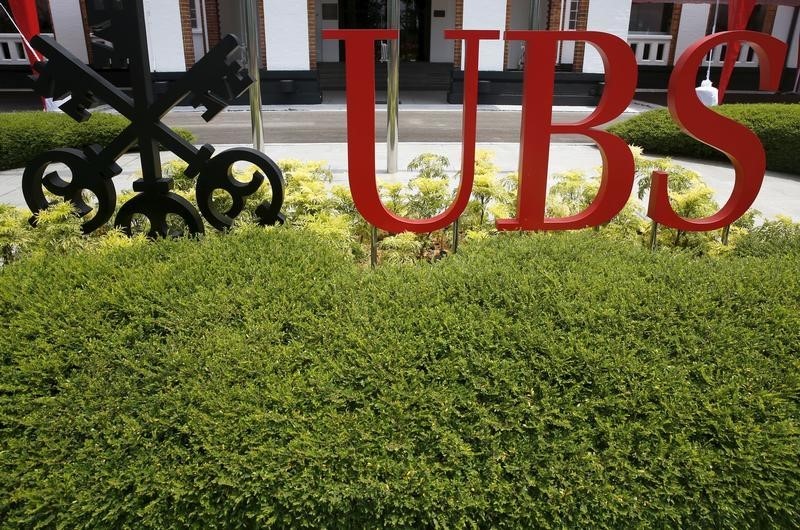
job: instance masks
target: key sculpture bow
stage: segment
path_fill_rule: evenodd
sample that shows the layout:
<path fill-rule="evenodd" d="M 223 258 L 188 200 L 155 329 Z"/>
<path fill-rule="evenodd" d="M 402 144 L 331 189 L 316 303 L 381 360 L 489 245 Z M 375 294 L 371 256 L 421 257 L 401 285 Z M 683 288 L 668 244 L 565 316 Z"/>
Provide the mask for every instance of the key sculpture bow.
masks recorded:
<path fill-rule="evenodd" d="M 137 143 L 140 152 L 142 175 L 133 185 L 136 196 L 122 206 L 115 218 L 114 225 L 131 235 L 135 217 L 144 216 L 149 220 L 149 237 L 166 237 L 169 233 L 168 216 L 180 216 L 189 235 L 203 234 L 204 226 L 200 213 L 216 230 L 228 229 L 244 210 L 247 198 L 259 190 L 266 178 L 271 186 L 271 200 L 258 206 L 255 211 L 262 225 L 281 224 L 285 185 L 281 171 L 269 157 L 251 148 L 234 148 L 214 156 L 214 146 L 207 144 L 197 149 L 161 121 L 168 112 L 187 97 L 195 108 L 204 107 L 203 119 L 208 123 L 252 85 L 253 81 L 237 58 L 242 53 L 236 36 L 228 35 L 158 99 L 154 98 L 142 0 L 122 0 L 120 10 L 113 19 L 128 40 L 114 47 L 130 65 L 132 95 L 127 94 L 106 80 L 49 37 L 37 36 L 31 44 L 48 59 L 35 64 L 34 88 L 39 95 L 56 99 L 71 96 L 59 109 L 80 123 L 91 117 L 89 110 L 97 100 L 105 102 L 130 121 L 130 125 L 106 147 L 94 145 L 82 150 L 67 148 L 46 152 L 29 163 L 23 177 L 23 194 L 34 215 L 50 206 L 43 189 L 72 203 L 84 221 L 82 228 L 88 234 L 106 224 L 115 214 L 116 193 L 112 178 L 122 172 L 117 160 Z M 172 192 L 173 181 L 162 176 L 159 144 L 188 163 L 186 175 L 196 179 L 196 199 L 199 211 L 186 199 Z M 234 165 L 245 161 L 257 167 L 249 183 L 235 178 Z M 230 194 L 231 204 L 227 211 L 217 211 L 213 201 L 218 189 Z M 72 174 L 70 179 L 61 178 L 57 171 L 44 173 L 53 162 L 66 165 Z M 87 191 L 97 197 L 97 204 L 89 205 L 84 198 Z M 30 222 L 36 223 L 36 214 Z"/>

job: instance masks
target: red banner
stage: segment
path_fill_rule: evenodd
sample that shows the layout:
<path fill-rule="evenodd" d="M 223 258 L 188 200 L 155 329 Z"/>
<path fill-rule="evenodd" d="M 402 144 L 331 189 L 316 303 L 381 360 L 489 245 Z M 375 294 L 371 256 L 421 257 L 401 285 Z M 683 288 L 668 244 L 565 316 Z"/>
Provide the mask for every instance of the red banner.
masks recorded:
<path fill-rule="evenodd" d="M 9 0 L 9 5 L 12 15 L 24 38 L 30 41 L 32 38 L 40 33 L 40 29 L 37 9 L 35 0 Z M 38 58 L 31 49 L 26 46 L 26 50 L 31 65 L 35 64 Z"/>
<path fill-rule="evenodd" d="M 728 29 L 732 31 L 747 29 L 748 22 L 755 8 L 756 0 L 730 0 L 730 5 L 728 15 Z M 730 80 L 741 50 L 741 42 L 736 41 L 729 44 L 727 49 L 725 61 L 719 85 L 719 102 L 722 103 L 729 84 Z"/>

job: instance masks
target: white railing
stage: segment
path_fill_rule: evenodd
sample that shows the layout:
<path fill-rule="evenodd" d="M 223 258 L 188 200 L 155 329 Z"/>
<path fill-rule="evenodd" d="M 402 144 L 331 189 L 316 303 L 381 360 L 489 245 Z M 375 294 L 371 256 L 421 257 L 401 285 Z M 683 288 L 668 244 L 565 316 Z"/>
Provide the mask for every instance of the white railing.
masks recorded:
<path fill-rule="evenodd" d="M 0 34 L 0 65 L 8 66 L 9 65 L 25 65 L 29 64 L 23 42 L 19 35 L 13 34 Z"/>
<path fill-rule="evenodd" d="M 737 67 L 756 67 L 759 65 L 758 56 L 754 49 L 748 43 L 743 43 L 736 64 Z M 720 67 L 724 65 L 724 62 L 727 51 L 727 45 L 723 44 L 715 48 L 712 54 L 711 65 L 715 67 Z M 704 66 L 708 66 L 708 60 L 703 62 Z"/>
<path fill-rule="evenodd" d="M 29 64 L 25 47 L 21 38 L 18 34 L 0 33 L 0 66 L 24 66 Z M 43 34 L 51 36 L 53 34 Z"/>
<path fill-rule="evenodd" d="M 672 39 L 671 35 L 654 34 L 644 34 L 630 33 L 628 41 L 636 57 L 637 63 L 641 65 L 664 66 L 668 66 L 672 43 Z"/>

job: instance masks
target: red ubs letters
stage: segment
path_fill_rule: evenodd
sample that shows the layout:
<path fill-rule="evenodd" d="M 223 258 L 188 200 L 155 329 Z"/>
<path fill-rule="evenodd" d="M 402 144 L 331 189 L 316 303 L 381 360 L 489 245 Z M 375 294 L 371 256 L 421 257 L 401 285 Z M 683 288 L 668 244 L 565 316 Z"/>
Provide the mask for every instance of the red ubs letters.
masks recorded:
<path fill-rule="evenodd" d="M 508 31 L 505 36 L 507 40 L 524 40 L 529 54 L 525 65 L 521 132 L 519 201 L 517 219 L 497 220 L 499 230 L 569 230 L 598 226 L 606 223 L 620 212 L 630 197 L 634 181 L 634 161 L 628 146 L 620 139 L 597 128 L 619 116 L 632 101 L 637 83 L 638 70 L 635 58 L 628 44 L 617 36 L 598 32 Z M 398 30 L 325 30 L 323 38 L 345 40 L 346 63 L 349 182 L 355 205 L 369 223 L 392 234 L 407 231 L 423 233 L 439 230 L 453 223 L 465 210 L 473 189 L 478 93 L 478 60 L 481 41 L 500 39 L 500 31 L 452 30 L 444 32 L 447 39 L 464 40 L 465 62 L 461 182 L 454 201 L 445 212 L 431 219 L 419 220 L 399 217 L 387 210 L 380 200 L 375 168 L 374 94 L 375 90 L 374 41 L 395 40 L 399 35 Z M 720 44 L 742 41 L 750 43 L 759 56 L 761 72 L 761 90 L 778 90 L 787 51 L 787 44 L 766 34 L 748 31 L 730 31 L 709 36 L 693 44 L 676 63 L 669 85 L 669 110 L 674 119 L 686 133 L 722 152 L 731 160 L 735 170 L 735 185 L 730 199 L 718 213 L 705 219 L 691 220 L 679 217 L 669 204 L 666 173 L 655 173 L 647 215 L 666 226 L 687 231 L 710 231 L 731 224 L 751 207 L 760 190 L 766 169 L 766 158 L 762 144 L 753 132 L 705 107 L 696 96 L 695 89 L 697 71 L 708 52 Z M 573 217 L 554 219 L 545 217 L 550 138 L 553 134 L 583 134 L 598 143 L 604 166 L 599 194 L 587 210 Z M 583 121 L 571 124 L 552 124 L 552 104 L 554 92 L 554 68 L 559 42 L 572 40 L 588 42 L 598 50 L 605 65 L 606 87 L 596 111 Z"/>

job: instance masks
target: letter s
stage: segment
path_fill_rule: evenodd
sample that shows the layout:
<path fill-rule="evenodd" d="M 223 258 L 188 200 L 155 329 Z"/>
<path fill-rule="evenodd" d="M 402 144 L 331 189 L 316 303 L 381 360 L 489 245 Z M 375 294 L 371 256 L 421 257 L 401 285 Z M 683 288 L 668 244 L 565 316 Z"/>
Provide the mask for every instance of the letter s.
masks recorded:
<path fill-rule="evenodd" d="M 654 174 L 650 196 L 648 214 L 651 219 L 665 226 L 684 231 L 711 231 L 730 225 L 744 215 L 756 199 L 761 188 L 766 170 L 766 157 L 763 146 L 756 134 L 741 124 L 719 114 L 703 105 L 697 97 L 695 89 L 697 71 L 709 51 L 721 44 L 730 44 L 736 41 L 748 41 L 758 55 L 760 63 L 760 86 L 762 90 L 778 90 L 787 52 L 787 44 L 766 34 L 750 31 L 730 31 L 711 35 L 695 43 L 681 56 L 670 79 L 668 101 L 670 113 L 682 130 L 694 138 L 725 154 L 732 162 L 736 172 L 734 188 L 729 200 L 719 212 L 705 219 L 691 220 L 678 216 L 670 205 L 668 193 L 668 180 L 665 174 Z"/>

